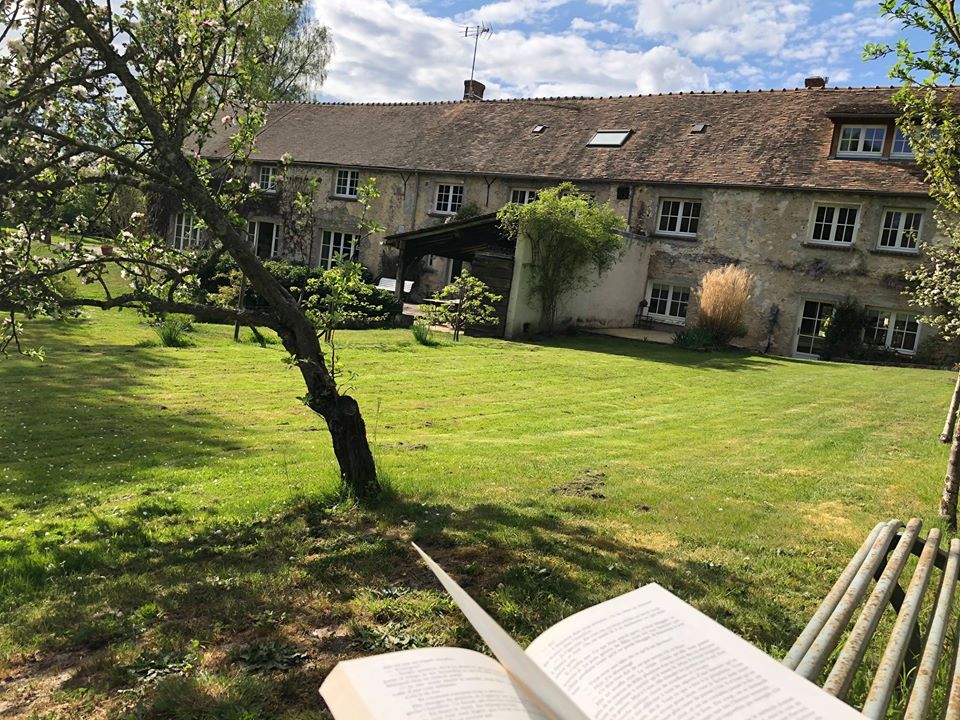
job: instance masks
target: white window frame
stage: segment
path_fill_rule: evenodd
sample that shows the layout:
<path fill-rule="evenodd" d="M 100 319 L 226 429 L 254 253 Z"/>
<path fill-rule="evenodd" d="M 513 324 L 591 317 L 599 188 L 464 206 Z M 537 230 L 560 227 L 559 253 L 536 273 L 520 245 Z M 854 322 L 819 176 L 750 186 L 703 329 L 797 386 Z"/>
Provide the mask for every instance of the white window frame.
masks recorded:
<path fill-rule="evenodd" d="M 679 325 L 685 325 L 687 315 L 692 297 L 692 286 L 666 281 L 650 280 L 647 285 L 645 297 L 647 302 L 647 317 L 660 323 Z M 667 313 L 656 313 L 652 311 L 654 286 L 668 289 L 666 300 Z M 687 293 L 685 312 L 683 316 L 673 315 L 669 313 L 674 302 L 683 302 L 676 297 L 684 291 Z"/>
<path fill-rule="evenodd" d="M 185 251 L 199 246 L 201 242 L 201 230 L 199 222 L 194 213 L 187 211 L 183 211 L 173 214 L 173 248 L 179 251 Z"/>
<path fill-rule="evenodd" d="M 922 330 L 916 313 L 867 306 L 867 311 L 871 313 L 877 313 L 881 316 L 886 315 L 888 319 L 885 338 L 882 347 L 904 355 L 915 355 L 920 342 Z M 912 349 L 899 348 L 892 345 L 893 336 L 897 332 L 906 332 L 906 330 L 896 330 L 896 323 L 898 319 L 908 322 L 912 320 L 917 326 Z M 874 334 L 877 325 L 871 324 L 866 331 Z"/>
<path fill-rule="evenodd" d="M 632 129 L 598 129 L 587 143 L 588 147 L 621 147 L 632 134 Z"/>
<path fill-rule="evenodd" d="M 539 191 L 538 189 L 528 188 L 513 188 L 511 191 L 511 198 L 510 202 L 524 205 L 535 201 L 538 199 Z M 517 200 L 518 197 L 523 198 L 522 200 Z"/>
<path fill-rule="evenodd" d="M 915 159 L 915 154 L 909 142 L 902 132 L 900 128 L 896 128 L 895 131 L 894 138 L 891 145 L 890 157 L 896 159 Z M 905 151 L 903 150 L 897 151 L 896 148 L 901 141 L 908 149 Z"/>
<path fill-rule="evenodd" d="M 860 223 L 862 214 L 860 205 L 856 204 L 819 202 L 814 202 L 810 219 L 810 229 L 808 243 L 816 245 L 835 247 L 852 247 L 856 242 L 859 232 Z M 843 209 L 856 211 L 856 215 L 850 241 L 838 241 L 834 239 L 826 240 L 816 239 L 814 235 L 817 223 L 817 211 L 821 208 L 834 208 L 834 213 L 830 225 L 830 237 L 835 238 L 837 233 L 839 210 Z"/>
<path fill-rule="evenodd" d="M 334 191 L 333 195 L 336 197 L 354 199 L 358 197 L 359 179 L 359 171 L 345 168 L 337 170 L 335 180 Z M 342 193 L 341 189 L 346 189 Z"/>
<path fill-rule="evenodd" d="M 342 254 L 347 256 L 350 260 L 355 260 L 357 256 L 357 245 L 359 241 L 359 234 L 325 229 L 321 233 L 320 255 L 318 261 L 318 266 L 328 270 L 333 268 L 337 256 Z M 329 246 L 329 251 L 324 250 Z"/>
<path fill-rule="evenodd" d="M 437 183 L 434 195 L 434 212 L 438 214 L 449 215 L 455 215 L 458 210 L 464 205 L 465 189 L 463 184 L 451 183 Z M 441 193 L 443 188 L 445 188 L 446 200 L 441 203 Z M 455 202 L 455 195 L 459 195 L 459 201 Z"/>
<path fill-rule="evenodd" d="M 269 259 L 274 259 L 280 256 L 280 224 L 271 220 L 252 219 L 248 221 L 248 240 L 255 255 L 259 244 L 260 229 L 263 224 L 269 224 L 274 226 L 273 236 L 271 240 L 271 245 Z"/>
<path fill-rule="evenodd" d="M 880 124 L 851 124 L 841 124 L 837 142 L 837 157 L 862 157 L 877 158 L 882 156 L 888 130 L 888 126 Z M 877 151 L 869 150 L 862 150 L 866 140 L 866 130 L 882 130 L 883 134 L 880 143 L 880 147 Z M 855 149 L 842 149 L 844 131 L 848 129 L 857 129 L 861 131 Z"/>
<path fill-rule="evenodd" d="M 703 208 L 702 200 L 698 198 L 687 198 L 665 197 L 659 199 L 659 201 L 655 234 L 665 236 L 688 238 L 693 238 L 697 237 Z M 692 232 L 685 232 L 677 229 L 669 230 L 661 229 L 663 221 L 665 204 L 669 202 L 676 202 L 680 203 L 676 217 L 675 228 L 679 228 L 684 218 L 687 217 L 696 222 L 697 229 Z M 689 206 L 691 207 L 698 204 L 699 208 L 696 215 L 685 215 L 685 209 Z"/>
<path fill-rule="evenodd" d="M 261 191 L 267 193 L 273 193 L 277 191 L 277 167 L 273 165 L 265 165 L 259 167 L 258 185 Z"/>
<path fill-rule="evenodd" d="M 917 208 L 885 207 L 881 216 L 881 223 L 877 243 L 877 250 L 894 253 L 909 254 L 919 254 L 919 246 L 923 228 L 924 214 L 922 210 Z M 899 225 L 896 230 L 894 245 L 883 245 L 882 243 L 887 221 L 887 216 L 891 213 L 900 213 L 901 217 Z M 906 215 L 918 215 L 920 220 L 916 230 L 914 247 L 904 246 L 905 227 Z"/>

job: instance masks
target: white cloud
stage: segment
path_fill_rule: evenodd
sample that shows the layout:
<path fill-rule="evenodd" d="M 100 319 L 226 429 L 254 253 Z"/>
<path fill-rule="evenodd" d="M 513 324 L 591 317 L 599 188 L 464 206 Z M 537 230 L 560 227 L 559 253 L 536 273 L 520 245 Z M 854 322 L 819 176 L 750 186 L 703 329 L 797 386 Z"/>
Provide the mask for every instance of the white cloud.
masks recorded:
<path fill-rule="evenodd" d="M 506 25 L 518 23 L 524 23 L 539 19 L 551 10 L 566 4 L 571 0 L 501 0 L 497 2 L 485 4 L 474 10 L 460 14 L 459 18 L 467 23 L 477 23 L 481 22 Z"/>
<path fill-rule="evenodd" d="M 779 0 L 635 0 L 636 15 L 635 30 L 641 36 L 670 41 L 672 45 L 683 48 L 693 55 L 731 62 L 749 54 L 759 53 L 768 54 L 774 53 L 784 46 L 792 29 L 804 23 L 810 12 L 808 3 Z"/>
<path fill-rule="evenodd" d="M 593 33 L 597 32 L 612 33 L 620 33 L 624 32 L 624 28 L 614 22 L 607 20 L 589 20 L 579 17 L 574 17 L 569 26 L 570 31 L 577 33 Z"/>
<path fill-rule="evenodd" d="M 452 20 L 437 17 L 402 0 L 368 0 L 362 4 L 351 0 L 313 0 L 317 19 L 330 26 L 337 47 L 321 94 L 331 99 L 359 101 L 460 99 L 464 81 L 469 75 L 473 43 L 465 39 L 459 25 Z M 709 72 L 674 47 L 659 45 L 648 50 L 620 48 L 588 41 L 585 37 L 569 32 L 555 34 L 523 32 L 515 29 L 496 32 L 481 42 L 477 60 L 476 77 L 487 85 L 487 98 L 532 96 L 625 94 L 708 89 Z"/>

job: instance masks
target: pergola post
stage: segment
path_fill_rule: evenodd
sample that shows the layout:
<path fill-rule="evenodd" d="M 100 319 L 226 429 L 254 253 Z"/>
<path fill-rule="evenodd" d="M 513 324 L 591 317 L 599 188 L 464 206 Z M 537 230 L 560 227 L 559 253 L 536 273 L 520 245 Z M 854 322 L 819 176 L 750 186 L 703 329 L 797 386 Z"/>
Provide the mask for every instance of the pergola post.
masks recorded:
<path fill-rule="evenodd" d="M 402 303 L 407 261 L 407 250 L 405 241 L 401 241 L 399 245 L 399 252 L 396 276 L 395 294 L 398 300 Z"/>

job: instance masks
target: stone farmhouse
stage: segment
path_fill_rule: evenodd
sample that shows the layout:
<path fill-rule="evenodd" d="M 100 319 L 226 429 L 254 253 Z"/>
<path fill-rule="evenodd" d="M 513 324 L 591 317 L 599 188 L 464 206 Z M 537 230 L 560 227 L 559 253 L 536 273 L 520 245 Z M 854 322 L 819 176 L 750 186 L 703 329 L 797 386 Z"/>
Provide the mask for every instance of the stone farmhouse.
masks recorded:
<path fill-rule="evenodd" d="M 263 201 L 249 216 L 250 238 L 261 257 L 283 256 L 327 267 L 341 251 L 357 258 L 378 278 L 414 280 L 413 292 L 422 296 L 445 283 L 463 262 L 504 296 L 499 333 L 511 338 L 536 329 L 538 314 L 523 284 L 532 258 L 523 238 L 516 246 L 501 236 L 492 213 L 508 202 L 530 202 L 540 189 L 568 179 L 616 209 L 629 224 L 627 249 L 619 263 L 591 287 L 568 298 L 558 318 L 583 327 L 631 327 L 639 320 L 674 329 L 694 320 L 697 311 L 691 290 L 706 271 L 730 263 L 742 264 L 757 276 L 745 345 L 786 355 L 817 357 L 823 350 L 823 323 L 837 303 L 852 297 L 870 309 L 869 341 L 912 355 L 932 330 L 919 324 L 902 295 L 902 273 L 922 260 L 924 245 L 940 241 L 925 184 L 907 142 L 895 127 L 894 88 L 829 88 L 821 78 L 809 78 L 804 89 L 588 98 L 482 100 L 483 84 L 468 80 L 464 100 L 447 102 L 353 104 L 331 103 L 281 103 L 273 105 L 257 140 L 250 179 L 261 186 Z M 282 220 L 270 197 L 277 190 L 280 159 L 286 154 L 294 159 L 287 173 L 319 178 L 315 236 L 306 248 L 286 246 Z M 381 195 L 371 210 L 385 231 L 357 242 L 357 188 L 369 177 L 375 177 Z M 173 211 L 169 223 L 170 241 L 180 249 L 200 241 L 190 214 Z M 457 211 L 472 204 L 481 216 L 451 222 Z M 203 150 L 211 158 L 225 157 L 225 145 L 215 142 Z"/>

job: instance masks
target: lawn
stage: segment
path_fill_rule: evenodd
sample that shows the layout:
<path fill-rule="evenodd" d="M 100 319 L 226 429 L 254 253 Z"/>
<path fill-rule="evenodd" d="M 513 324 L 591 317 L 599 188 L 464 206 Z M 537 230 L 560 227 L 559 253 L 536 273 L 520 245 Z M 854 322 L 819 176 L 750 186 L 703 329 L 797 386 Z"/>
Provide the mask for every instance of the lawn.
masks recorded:
<path fill-rule="evenodd" d="M 921 516 L 933 525 L 947 450 L 937 442 L 954 378 L 947 372 L 806 362 L 744 354 L 703 354 L 609 338 L 574 336 L 539 343 L 476 339 L 424 348 L 406 330 L 340 332 L 338 345 L 347 373 L 340 381 L 360 400 L 388 494 L 376 507 L 356 508 L 337 495 L 336 469 L 324 424 L 296 400 L 303 390 L 279 347 L 231 342 L 231 328 L 197 325 L 190 348 L 163 348 L 136 313 L 94 312 L 79 322 L 31 321 L 30 340 L 46 349 L 46 362 L 11 357 L 0 368 L 0 717 L 192 718 L 246 720 L 327 718 L 316 689 L 338 658 L 433 643 L 477 647 L 479 642 L 413 555 L 408 540 L 422 544 L 524 643 L 566 614 L 654 580 L 775 656 L 781 656 L 863 537 L 879 518 Z"/>

